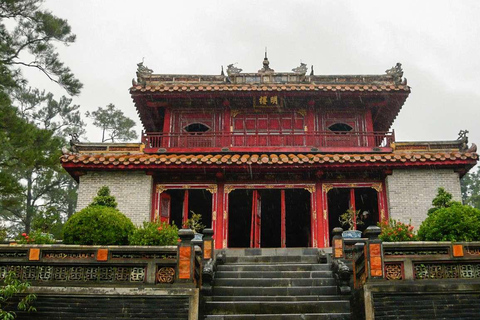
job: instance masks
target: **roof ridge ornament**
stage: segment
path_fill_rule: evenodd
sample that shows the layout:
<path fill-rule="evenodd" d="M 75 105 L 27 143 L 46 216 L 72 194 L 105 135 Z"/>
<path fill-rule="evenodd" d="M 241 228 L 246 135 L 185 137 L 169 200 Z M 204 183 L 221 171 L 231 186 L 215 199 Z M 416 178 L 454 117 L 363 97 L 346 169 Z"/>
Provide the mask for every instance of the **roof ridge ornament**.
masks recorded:
<path fill-rule="evenodd" d="M 137 64 L 137 73 L 141 74 L 145 74 L 149 75 L 153 73 L 153 70 L 143 65 L 143 61 Z"/>
<path fill-rule="evenodd" d="M 308 70 L 307 64 L 301 62 L 300 64 L 301 65 L 297 67 L 292 69 L 292 71 L 296 74 L 305 75 Z M 313 66 L 312 69 L 313 71 Z"/>
<path fill-rule="evenodd" d="M 236 64 L 238 64 L 238 62 L 236 63 L 234 63 L 227 65 L 227 75 L 229 76 L 238 74 L 242 72 L 242 69 L 234 66 Z"/>
<path fill-rule="evenodd" d="M 144 62 L 142 58 L 142 62 L 138 63 L 137 66 L 137 71 L 136 73 L 137 77 L 137 81 L 134 80 L 136 79 L 132 79 L 132 86 L 136 86 L 138 84 L 142 85 L 146 85 L 146 79 L 144 78 L 148 77 L 147 78 L 152 75 L 153 71 L 154 70 L 150 69 L 143 64 Z"/>
<path fill-rule="evenodd" d="M 267 48 L 265 48 L 265 56 L 263 62 L 263 68 L 257 71 L 260 73 L 270 72 L 274 72 L 274 69 L 271 69 L 269 66 L 269 61 L 267 55 Z"/>
<path fill-rule="evenodd" d="M 398 62 L 395 66 L 385 71 L 387 75 L 391 75 L 393 79 L 395 84 L 401 84 L 402 82 L 403 73 L 402 64 Z"/>

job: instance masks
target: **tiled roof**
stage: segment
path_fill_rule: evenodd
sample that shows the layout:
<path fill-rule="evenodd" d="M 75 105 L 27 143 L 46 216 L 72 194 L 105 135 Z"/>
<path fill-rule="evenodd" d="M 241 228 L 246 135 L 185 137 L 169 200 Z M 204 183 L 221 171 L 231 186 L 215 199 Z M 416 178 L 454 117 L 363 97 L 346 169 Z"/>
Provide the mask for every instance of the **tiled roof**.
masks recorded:
<path fill-rule="evenodd" d="M 112 154 L 108 155 L 100 154 L 69 154 L 63 155 L 61 159 L 62 163 L 70 167 L 81 167 L 85 166 L 92 167 L 112 166 L 131 167 L 143 166 L 170 165 L 225 165 L 229 166 L 242 165 L 290 165 L 313 164 L 351 164 L 374 163 L 392 164 L 397 163 L 437 164 L 448 163 L 453 161 L 464 162 L 476 161 L 479 158 L 477 153 L 445 152 L 425 153 L 399 153 L 377 154 L 315 154 L 311 153 L 305 154 L 189 154 L 157 154 L 153 155 L 141 154 L 128 155 L 122 154 Z"/>
<path fill-rule="evenodd" d="M 183 84 L 160 84 L 157 86 L 142 86 L 138 85 L 130 88 L 131 93 L 138 92 L 233 92 L 266 92 L 270 91 L 274 92 L 287 91 L 297 92 L 308 91 L 354 92 L 379 92 L 398 91 L 409 92 L 410 88 L 406 85 L 402 84 L 396 85 L 375 85 L 367 84 L 363 85 L 355 84 L 315 84 L 313 83 L 299 84 L 217 84 L 195 84 L 187 83 Z"/>

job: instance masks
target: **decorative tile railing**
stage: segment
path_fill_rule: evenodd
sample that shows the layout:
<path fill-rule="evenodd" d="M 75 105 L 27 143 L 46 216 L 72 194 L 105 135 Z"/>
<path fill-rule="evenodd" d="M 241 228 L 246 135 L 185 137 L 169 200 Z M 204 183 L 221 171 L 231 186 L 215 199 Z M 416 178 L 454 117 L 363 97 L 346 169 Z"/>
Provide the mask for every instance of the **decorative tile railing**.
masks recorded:
<path fill-rule="evenodd" d="M 9 272 L 13 272 L 18 279 L 27 281 L 34 285 L 53 285 L 57 283 L 63 286 L 67 284 L 96 284 L 109 283 L 121 285 L 126 284 L 140 284 L 145 285 L 172 284 L 178 282 L 178 246 L 159 247 L 137 246 L 88 246 L 66 245 L 0 245 L 0 280 L 4 279 Z M 201 247 L 195 247 L 188 238 L 181 244 L 192 248 L 191 262 L 194 267 L 193 278 L 182 279 L 181 283 L 200 283 L 201 269 L 203 263 Z"/>

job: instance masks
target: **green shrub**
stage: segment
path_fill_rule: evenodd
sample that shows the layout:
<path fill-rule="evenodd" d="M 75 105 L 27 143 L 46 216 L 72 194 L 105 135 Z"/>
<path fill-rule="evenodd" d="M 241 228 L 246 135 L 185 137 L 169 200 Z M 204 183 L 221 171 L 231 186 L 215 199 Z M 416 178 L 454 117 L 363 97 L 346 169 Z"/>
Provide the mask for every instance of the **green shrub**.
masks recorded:
<path fill-rule="evenodd" d="M 422 223 L 418 232 L 418 236 L 420 240 L 433 241 L 480 241 L 480 210 L 464 205 L 457 203 L 453 203 L 448 207 L 438 208 L 438 209 L 430 213 Z"/>
<path fill-rule="evenodd" d="M 142 227 L 137 229 L 130 235 L 129 239 L 130 245 L 154 245 L 158 246 L 171 245 L 176 245 L 178 240 L 178 228 L 175 224 L 170 225 L 164 222 L 144 222 Z"/>
<path fill-rule="evenodd" d="M 64 226 L 64 244 L 71 244 L 96 245 L 124 245 L 128 244 L 128 236 L 134 231 L 135 227 L 129 218 L 115 208 L 104 206 L 96 205 L 94 206 L 89 206 L 71 216 Z"/>
<path fill-rule="evenodd" d="M 377 224 L 381 229 L 381 233 L 378 237 L 383 241 L 390 242 L 409 241 L 413 241 L 417 238 L 413 232 L 414 227 L 409 224 L 406 224 L 399 221 L 393 219 L 389 219 L 389 221 L 384 221 Z"/>
<path fill-rule="evenodd" d="M 22 244 L 53 244 L 56 242 L 52 234 L 47 233 L 43 233 L 41 230 L 37 230 L 30 233 L 31 234 L 22 233 L 21 236 L 17 238 L 17 243 Z"/>

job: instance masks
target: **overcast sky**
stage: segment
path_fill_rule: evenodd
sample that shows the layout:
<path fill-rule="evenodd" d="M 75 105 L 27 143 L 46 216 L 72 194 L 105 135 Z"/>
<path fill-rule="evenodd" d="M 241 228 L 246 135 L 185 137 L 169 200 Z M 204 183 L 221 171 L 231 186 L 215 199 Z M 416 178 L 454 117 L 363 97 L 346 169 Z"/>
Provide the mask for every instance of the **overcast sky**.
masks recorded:
<path fill-rule="evenodd" d="M 455 140 L 460 129 L 469 129 L 470 142 L 480 143 L 480 94 L 478 88 L 480 84 L 480 1 L 472 1 L 278 1 L 128 1 L 84 0 L 80 1 L 46 0 L 44 7 L 60 17 L 68 20 L 77 38 L 76 43 L 68 47 L 59 47 L 60 56 L 85 86 L 81 94 L 73 100 L 80 105 L 83 113 L 113 103 L 136 121 L 140 132 L 140 123 L 128 91 L 135 74 L 137 63 L 145 59 L 145 65 L 157 73 L 219 74 L 222 65 L 238 62 L 238 66 L 246 72 L 254 72 L 261 68 L 265 47 L 268 47 L 269 66 L 278 71 L 289 71 L 303 62 L 314 66 L 315 74 L 383 74 L 385 70 L 400 62 L 412 91 L 394 124 L 397 141 L 420 140 Z M 32 85 L 53 91 L 57 96 L 67 94 L 34 70 L 26 73 Z M 101 140 L 100 132 L 89 123 L 87 138 L 91 141 Z"/>

